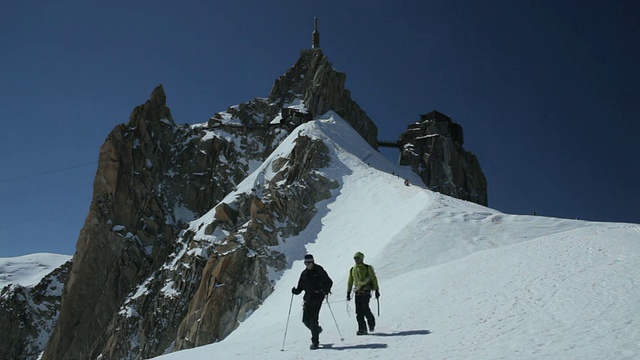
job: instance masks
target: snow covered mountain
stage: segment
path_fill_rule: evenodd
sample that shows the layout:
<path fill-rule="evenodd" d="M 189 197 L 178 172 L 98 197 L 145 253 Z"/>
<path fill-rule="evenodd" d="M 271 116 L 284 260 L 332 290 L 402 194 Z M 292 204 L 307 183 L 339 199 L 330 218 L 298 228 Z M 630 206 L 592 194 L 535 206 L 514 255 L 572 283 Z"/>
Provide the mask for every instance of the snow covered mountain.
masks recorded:
<path fill-rule="evenodd" d="M 410 126 L 406 141 L 396 143 L 411 153 L 411 167 L 396 166 L 377 153 L 377 128 L 344 87 L 345 75 L 336 71 L 319 49 L 304 50 L 296 64 L 277 80 L 268 98 L 258 98 L 217 113 L 205 123 L 191 125 L 174 123 L 162 85 L 155 88 L 149 100 L 134 109 L 127 123 L 116 126 L 101 148 L 91 205 L 72 260 L 52 272 L 36 286 L 53 294 L 40 318 L 25 318 L 15 310 L 20 303 L 34 310 L 43 309 L 38 296 L 30 297 L 22 287 L 12 285 L 3 289 L 3 335 L 23 326 L 31 330 L 17 338 L 2 337 L 0 358 L 33 359 L 43 350 L 40 359 L 143 359 L 165 354 L 170 358 L 327 358 L 327 354 L 308 352 L 309 333 L 300 323 L 300 298 L 292 298 L 289 289 L 296 283 L 304 254 L 311 252 L 335 280 L 334 294 L 322 313 L 324 350 L 338 350 L 330 357 L 353 358 L 353 352 L 384 358 L 580 358 L 591 354 L 620 358 L 638 355 L 638 335 L 630 330 L 638 323 L 637 268 L 640 236 L 638 225 L 596 223 L 506 214 L 427 190 L 421 179 L 429 179 L 429 187 L 486 204 L 486 184 L 476 158 L 462 148 L 462 131 L 453 122 L 427 118 Z M 355 251 L 361 251 L 377 270 L 382 287 L 381 314 L 376 335 L 356 338 L 353 311 L 345 301 L 347 271 Z M 290 303 L 293 307 L 286 342 L 280 346 Z M 25 352 L 22 339 L 31 339 Z"/>
<path fill-rule="evenodd" d="M 237 329 L 221 342 L 159 357 L 174 360 L 207 359 L 351 359 L 355 358 L 416 359 L 640 359 L 640 282 L 640 225 L 590 222 L 533 216 L 508 215 L 485 207 L 432 192 L 419 186 L 406 186 L 391 171 L 400 171 L 375 152 L 370 151 L 362 139 L 334 113 L 323 118 L 301 126 L 299 132 L 323 141 L 331 151 L 331 163 L 321 172 L 340 183 L 331 196 L 318 205 L 321 210 L 302 233 L 274 247 L 287 255 L 288 265 L 285 270 L 273 273 L 274 291 Z M 310 334 L 301 322 L 301 296 L 293 297 L 290 290 L 303 269 L 302 256 L 310 252 L 334 280 L 333 294 L 322 307 L 320 321 L 325 331 L 320 335 L 321 349 L 314 351 L 308 349 Z M 345 301 L 347 273 L 356 250 L 365 253 L 365 262 L 374 266 L 380 282 L 381 294 L 377 330 L 369 336 L 357 336 L 353 302 Z M 287 152 L 294 138 L 289 137 L 274 153 Z M 242 184 L 249 186 L 263 169 L 259 169 Z M 190 223 L 194 228 L 206 221 L 206 217 Z M 377 313 L 378 305 L 372 299 L 372 309 Z"/>
<path fill-rule="evenodd" d="M 0 354 L 2 358 L 13 359 L 29 359 L 36 358 L 42 351 L 52 332 L 60 310 L 60 301 L 64 285 L 71 267 L 71 256 L 45 253 L 41 253 L 9 258 L 0 258 L 0 333 L 2 340 L 0 344 Z"/>
<path fill-rule="evenodd" d="M 17 257 L 7 258 L 0 258 L 0 289 L 10 284 L 14 284 L 26 287 L 31 287 L 39 282 L 53 270 L 70 260 L 72 256 L 46 253 L 36 253 Z"/>

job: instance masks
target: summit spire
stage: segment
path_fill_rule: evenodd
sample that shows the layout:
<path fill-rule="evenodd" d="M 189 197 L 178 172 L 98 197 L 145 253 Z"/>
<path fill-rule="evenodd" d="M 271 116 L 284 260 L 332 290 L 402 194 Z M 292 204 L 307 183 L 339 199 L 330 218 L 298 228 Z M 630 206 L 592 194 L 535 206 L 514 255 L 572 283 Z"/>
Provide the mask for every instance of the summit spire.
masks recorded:
<path fill-rule="evenodd" d="M 320 48 L 320 35 L 318 31 L 318 21 L 317 17 L 314 17 L 314 30 L 312 34 L 312 47 L 313 49 L 318 48 Z"/>

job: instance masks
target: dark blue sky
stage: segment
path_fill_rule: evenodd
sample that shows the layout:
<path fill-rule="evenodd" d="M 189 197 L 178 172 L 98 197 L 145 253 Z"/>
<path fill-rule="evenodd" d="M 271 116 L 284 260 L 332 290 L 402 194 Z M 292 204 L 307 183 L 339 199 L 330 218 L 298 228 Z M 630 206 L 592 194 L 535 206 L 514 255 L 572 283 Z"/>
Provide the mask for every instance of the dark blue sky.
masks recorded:
<path fill-rule="evenodd" d="M 71 254 L 89 207 L 99 148 L 115 125 L 127 122 L 132 109 L 146 100 L 155 86 L 162 82 L 176 123 L 201 123 L 226 107 L 268 94 L 275 79 L 295 63 L 301 49 L 310 47 L 313 17 L 318 15 L 322 49 L 338 70 L 347 73 L 347 89 L 378 126 L 381 139 L 394 139 L 423 113 L 436 109 L 449 115 L 465 129 L 465 148 L 477 155 L 489 183 L 489 206 L 504 212 L 606 221 L 640 222 L 639 118 L 640 8 L 638 1 L 317 1 L 248 1 L 226 2 L 200 1 L 45 1 L 3 2 L 0 14 L 0 257 L 43 251 Z"/>

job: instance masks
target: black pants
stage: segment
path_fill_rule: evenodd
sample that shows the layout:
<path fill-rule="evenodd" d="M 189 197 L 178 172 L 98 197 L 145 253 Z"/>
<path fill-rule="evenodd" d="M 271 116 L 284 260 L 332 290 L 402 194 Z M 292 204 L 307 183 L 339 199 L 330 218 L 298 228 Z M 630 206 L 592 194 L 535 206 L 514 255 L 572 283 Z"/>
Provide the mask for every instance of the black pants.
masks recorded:
<path fill-rule="evenodd" d="M 371 311 L 369 304 L 371 296 L 370 292 L 366 292 L 360 293 L 357 292 L 355 296 L 356 319 L 358 324 L 359 331 L 367 331 L 367 324 L 368 323 L 370 329 L 375 328 L 375 320 L 374 316 Z M 365 318 L 367 322 L 365 322 Z"/>
<path fill-rule="evenodd" d="M 319 320 L 319 313 L 322 304 L 322 300 L 312 299 L 304 302 L 303 309 L 303 318 L 302 320 L 304 324 L 311 332 L 312 337 L 311 340 L 313 344 L 319 344 L 319 336 L 320 328 L 318 320 Z"/>

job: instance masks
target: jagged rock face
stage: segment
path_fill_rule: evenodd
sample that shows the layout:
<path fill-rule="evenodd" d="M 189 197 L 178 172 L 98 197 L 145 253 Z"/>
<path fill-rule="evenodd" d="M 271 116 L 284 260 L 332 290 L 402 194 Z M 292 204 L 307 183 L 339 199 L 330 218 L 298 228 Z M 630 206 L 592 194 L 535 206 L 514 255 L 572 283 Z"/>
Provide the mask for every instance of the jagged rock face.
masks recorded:
<path fill-rule="evenodd" d="M 176 238 L 185 224 L 211 208 L 248 173 L 247 163 L 238 163 L 234 143 L 215 136 L 209 137 L 203 129 L 175 125 L 171 116 L 162 86 L 153 91 L 150 100 L 133 110 L 128 124 L 116 127 L 101 148 L 91 207 L 78 241 L 71 274 L 65 286 L 61 312 L 54 333 L 47 346 L 43 359 L 64 359 L 95 358 L 104 352 L 122 355 L 107 346 L 120 336 L 118 311 L 129 292 L 165 264 L 170 255 L 174 255 Z M 129 342 L 117 346 L 130 352 Z M 180 322 L 182 313 L 179 309 L 176 322 Z M 163 342 L 169 344 L 173 339 Z"/>
<path fill-rule="evenodd" d="M 143 281 L 126 296 L 107 332 L 110 336 L 102 354 L 104 358 L 145 358 L 171 351 L 209 343 L 223 338 L 235 328 L 236 324 L 254 310 L 272 290 L 272 284 L 267 277 L 268 269 L 281 270 L 288 264 L 283 255 L 269 249 L 281 240 L 299 233 L 315 214 L 314 203 L 331 195 L 329 190 L 338 184 L 321 176 L 312 170 L 324 166 L 329 160 L 326 148 L 321 141 L 300 137 L 290 158 L 275 160 L 271 170 L 277 173 L 270 182 L 258 177 L 251 193 L 237 193 L 229 203 L 222 202 L 209 212 L 216 215 L 209 222 L 203 221 L 193 225 L 176 238 L 173 252 L 162 266 Z"/>
<path fill-rule="evenodd" d="M 296 145 L 289 159 L 281 158 L 273 162 L 271 170 L 276 173 L 269 182 L 259 177 L 250 196 L 242 196 L 230 206 L 238 208 L 239 217 L 237 221 L 240 226 L 229 226 L 229 222 L 217 217 L 208 227 L 208 234 L 220 230 L 229 233 L 220 245 L 212 247 L 207 265 L 204 269 L 202 281 L 190 304 L 188 313 L 178 331 L 176 350 L 208 344 L 222 339 L 236 328 L 237 324 L 253 312 L 272 291 L 273 285 L 267 275 L 268 268 L 280 271 L 287 265 L 287 259 L 281 254 L 269 248 L 279 244 L 279 240 L 294 236 L 304 229 L 316 213 L 315 203 L 331 197 L 331 190 L 339 185 L 334 181 L 326 178 L 315 171 L 329 164 L 328 150 L 322 141 L 301 136 L 296 139 Z"/>
<path fill-rule="evenodd" d="M 356 102 L 351 99 L 350 91 L 345 89 L 346 74 L 336 71 L 333 66 L 323 54 L 320 49 L 303 50 L 297 63 L 275 82 L 268 101 L 277 102 L 291 103 L 296 99 L 302 99 L 307 108 L 313 116 L 322 115 L 328 111 L 333 110 L 344 119 L 373 147 L 377 149 L 377 139 L 378 131 L 376 126 Z"/>
<path fill-rule="evenodd" d="M 475 156 L 463 148 L 463 136 L 462 127 L 454 122 L 447 116 L 435 111 L 422 116 L 422 121 L 410 125 L 400 137 L 401 152 L 400 165 L 410 165 L 430 189 L 457 198 L 474 202 L 485 206 L 488 205 L 486 179 Z"/>
<path fill-rule="evenodd" d="M 274 161 L 283 169 L 274 169 L 282 179 L 278 184 L 256 185 L 261 190 L 254 194 L 237 194 L 236 199 L 228 204 L 220 202 L 278 146 L 292 128 L 291 123 L 269 126 L 270 118 L 283 115 L 283 106 L 260 98 L 231 108 L 213 117 L 207 124 L 177 126 L 171 116 L 162 87 L 157 87 L 146 103 L 133 110 L 128 124 L 116 127 L 101 148 L 91 207 L 78 241 L 73 268 L 65 287 L 60 316 L 42 359 L 75 359 L 80 358 L 129 359 L 146 358 L 224 337 L 236 326 L 226 326 L 226 319 L 242 319 L 270 293 L 272 285 L 266 275 L 266 268 L 281 269 L 288 263 L 284 256 L 264 248 L 301 231 L 312 217 L 315 202 L 330 195 L 327 189 L 336 185 L 311 171 L 326 161 L 326 153 L 317 142 L 300 140 L 291 158 Z M 209 283 L 212 276 L 224 280 L 228 286 L 222 290 L 238 298 L 236 307 L 219 306 L 218 310 L 211 310 L 222 297 L 206 297 L 207 302 L 198 301 L 207 290 L 200 282 L 204 278 Z M 203 227 L 207 234 L 203 237 L 185 226 L 211 209 L 220 216 Z M 194 310 L 223 322 L 193 329 Z M 235 279 L 233 274 L 222 274 L 220 269 L 251 269 L 249 274 L 239 272 L 241 278 Z M 254 259 L 246 254 L 269 254 Z M 264 230 L 267 223 L 273 226 L 272 231 Z"/>
<path fill-rule="evenodd" d="M 25 287 L 13 284 L 5 287 L 0 294 L 0 337 L 0 359 L 36 359 L 44 349 L 46 342 L 53 330 L 54 325 L 59 315 L 61 298 L 64 283 L 67 279 L 72 263 L 69 261 L 56 269 L 46 276 L 35 287 Z"/>

